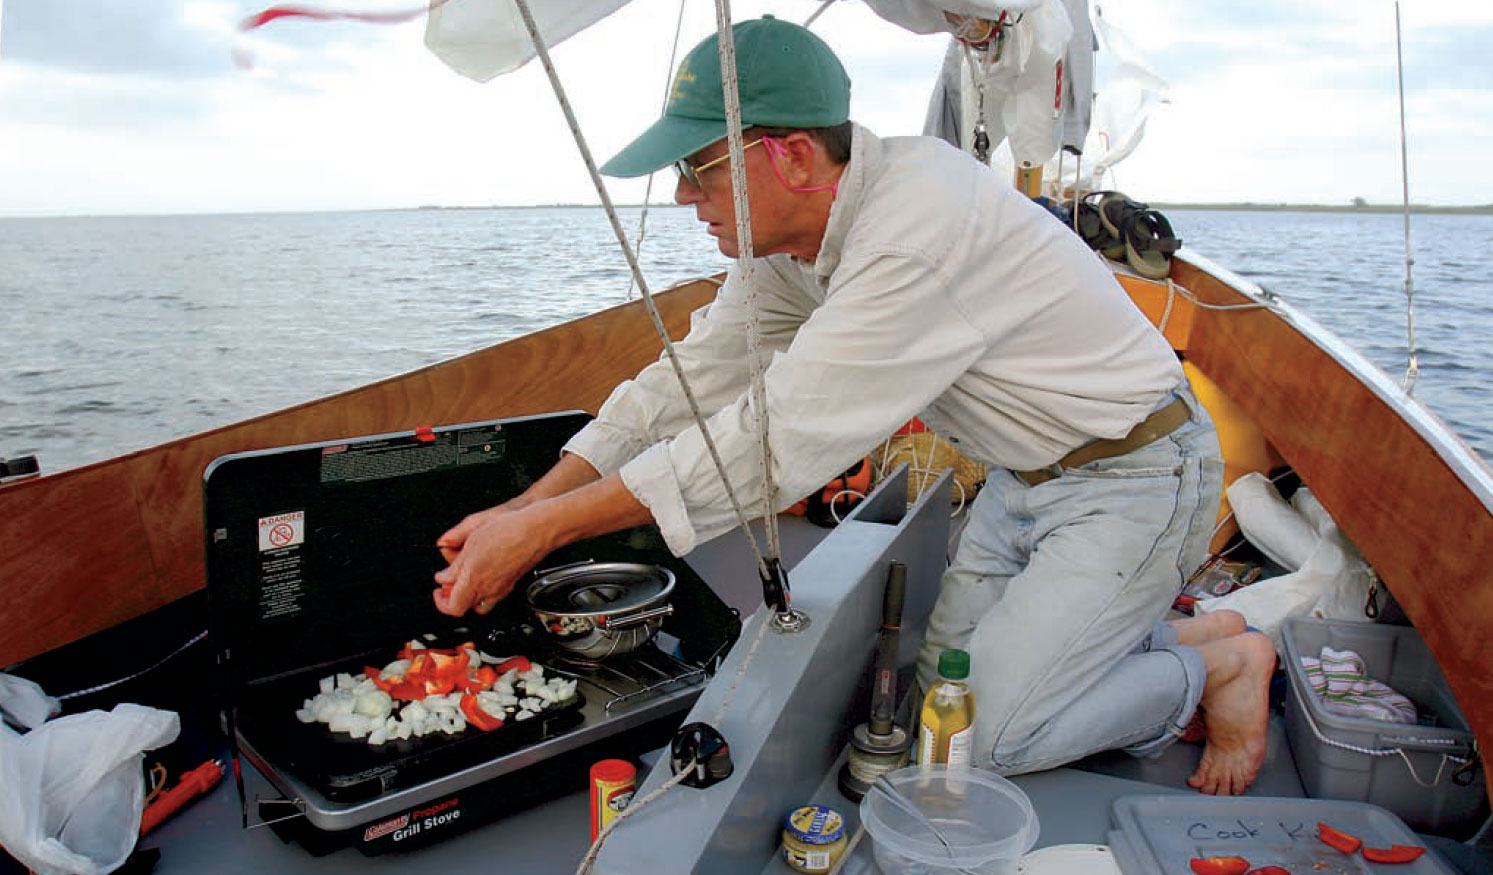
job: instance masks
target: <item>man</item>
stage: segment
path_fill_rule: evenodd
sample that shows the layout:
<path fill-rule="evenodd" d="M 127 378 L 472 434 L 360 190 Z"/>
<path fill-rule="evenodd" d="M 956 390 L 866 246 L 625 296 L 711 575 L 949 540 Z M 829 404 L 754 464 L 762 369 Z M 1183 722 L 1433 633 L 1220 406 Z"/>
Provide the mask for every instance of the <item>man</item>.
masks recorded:
<path fill-rule="evenodd" d="M 1222 465 L 1215 432 L 1190 393 L 1171 348 L 1130 302 L 1109 272 L 1076 236 L 973 159 L 930 137 L 882 139 L 848 122 L 849 80 L 828 46 L 802 27 L 765 17 L 735 27 L 754 260 L 749 289 L 737 269 L 676 350 L 743 506 L 758 507 L 762 489 L 746 358 L 747 292 L 755 293 L 769 364 L 765 380 L 778 508 L 786 507 L 862 457 L 914 415 L 992 469 L 942 586 L 919 665 L 925 686 L 941 649 L 960 646 L 973 654 L 977 764 L 1010 774 L 1047 768 L 1105 749 L 1158 752 L 1180 734 L 1201 702 L 1208 715 L 1209 748 L 1192 782 L 1207 792 L 1242 792 L 1263 761 L 1267 680 L 1275 659 L 1268 640 L 1220 618 L 1172 626 L 1159 623 L 1186 575 L 1201 559 L 1219 503 Z M 617 389 L 548 474 L 518 498 L 465 519 L 438 541 L 450 566 L 437 574 L 436 604 L 446 613 L 487 612 L 547 552 L 582 538 L 653 521 L 678 556 L 736 525 L 726 493 L 666 361 L 659 361 Z M 678 203 L 690 205 L 728 257 L 738 253 L 717 45 L 712 36 L 681 63 L 664 116 L 602 168 L 611 176 L 639 176 L 676 163 Z"/>

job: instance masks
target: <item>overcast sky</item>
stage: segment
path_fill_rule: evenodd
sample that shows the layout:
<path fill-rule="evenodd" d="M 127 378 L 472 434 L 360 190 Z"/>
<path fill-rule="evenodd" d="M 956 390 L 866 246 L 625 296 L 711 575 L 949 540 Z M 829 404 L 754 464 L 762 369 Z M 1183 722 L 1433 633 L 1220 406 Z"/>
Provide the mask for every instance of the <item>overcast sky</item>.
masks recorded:
<path fill-rule="evenodd" d="M 279 20 L 245 38 L 236 24 L 268 3 L 242 0 L 0 0 L 0 215 L 220 212 L 597 202 L 544 73 L 536 63 L 482 85 L 454 74 L 423 47 L 424 22 L 390 26 Z M 1145 142 L 1118 170 L 1117 182 L 1135 197 L 1168 202 L 1249 201 L 1307 203 L 1398 203 L 1401 195 L 1393 1 L 1382 0 L 1110 0 L 1103 10 L 1170 85 L 1169 102 L 1153 113 Z M 1416 203 L 1493 204 L 1493 174 L 1487 162 L 1493 127 L 1493 3 L 1489 0 L 1404 0 L 1402 5 L 1411 195 Z M 665 85 L 679 0 L 638 0 L 554 50 L 556 63 L 594 154 L 603 161 L 657 115 Z M 943 37 L 910 35 L 877 18 L 856 0 L 842 0 L 814 25 L 841 55 L 854 81 L 852 115 L 882 135 L 919 133 L 944 47 Z M 818 7 L 816 0 L 732 3 L 737 20 L 769 12 L 801 22 Z M 714 28 L 714 3 L 687 0 L 681 53 Z M 403 10 L 416 0 L 324 0 L 345 9 Z M 643 197 L 642 183 L 613 183 L 613 200 L 633 203 Z M 253 53 L 251 70 L 234 65 L 235 48 Z M 666 198 L 674 180 L 660 176 L 653 198 Z"/>

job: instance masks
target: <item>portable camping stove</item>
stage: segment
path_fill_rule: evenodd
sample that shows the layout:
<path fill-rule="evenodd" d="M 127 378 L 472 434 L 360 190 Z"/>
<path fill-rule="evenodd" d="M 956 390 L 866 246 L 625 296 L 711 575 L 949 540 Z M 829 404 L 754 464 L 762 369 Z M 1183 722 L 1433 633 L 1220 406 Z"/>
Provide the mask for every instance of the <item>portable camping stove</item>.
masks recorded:
<path fill-rule="evenodd" d="M 737 618 L 687 565 L 669 554 L 656 530 L 642 527 L 574 545 L 547 558 L 542 568 L 593 560 L 667 567 L 677 581 L 659 634 L 631 651 L 590 659 L 563 647 L 517 594 L 485 618 L 448 618 L 435 612 L 427 583 L 443 563 L 432 546 L 437 536 L 466 513 L 502 502 L 541 475 L 585 416 L 566 414 L 224 456 L 209 468 L 206 481 L 208 575 L 214 641 L 230 695 L 224 718 L 233 744 L 284 798 L 260 801 L 258 819 L 317 854 L 352 844 L 368 854 L 429 843 L 539 801 L 584 787 L 588 767 L 601 758 L 635 756 L 666 744 L 741 628 Z M 424 636 L 443 648 L 469 640 L 483 653 L 525 656 L 550 675 L 576 679 L 579 696 L 487 732 L 474 728 L 373 745 L 294 716 L 327 675 L 386 665 L 403 642 Z"/>

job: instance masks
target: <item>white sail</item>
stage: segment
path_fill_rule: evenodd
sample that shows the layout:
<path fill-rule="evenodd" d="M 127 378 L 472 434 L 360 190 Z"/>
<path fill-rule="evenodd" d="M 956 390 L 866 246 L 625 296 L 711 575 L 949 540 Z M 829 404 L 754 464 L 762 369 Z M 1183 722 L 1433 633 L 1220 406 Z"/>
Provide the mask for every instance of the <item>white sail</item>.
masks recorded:
<path fill-rule="evenodd" d="M 517 69 L 536 56 L 532 41 L 513 0 L 450 0 L 432 7 L 427 19 L 425 42 L 428 49 L 459 74 L 480 82 Z M 535 0 L 529 5 L 537 27 L 550 48 L 626 5 L 629 0 Z"/>

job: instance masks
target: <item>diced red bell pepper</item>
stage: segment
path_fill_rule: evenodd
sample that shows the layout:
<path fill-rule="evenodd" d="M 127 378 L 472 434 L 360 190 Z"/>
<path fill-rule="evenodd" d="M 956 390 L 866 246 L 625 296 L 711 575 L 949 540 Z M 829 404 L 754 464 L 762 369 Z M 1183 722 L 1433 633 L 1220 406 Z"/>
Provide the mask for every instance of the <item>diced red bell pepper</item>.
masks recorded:
<path fill-rule="evenodd" d="M 469 723 L 485 731 L 493 730 L 502 726 L 504 721 L 483 709 L 475 696 L 469 693 L 465 693 L 461 697 L 459 707 Z"/>
<path fill-rule="evenodd" d="M 423 696 L 436 696 L 445 695 L 455 691 L 457 683 L 455 679 L 437 677 L 422 681 Z"/>
<path fill-rule="evenodd" d="M 1366 846 L 1362 847 L 1362 854 L 1365 859 L 1375 863 L 1396 864 L 1413 862 L 1425 853 L 1425 848 L 1418 846 L 1394 845 L 1389 848 L 1377 848 Z"/>
<path fill-rule="evenodd" d="M 427 693 L 423 682 L 406 679 L 391 686 L 386 690 L 394 699 L 415 700 L 423 699 Z"/>
<path fill-rule="evenodd" d="M 1189 864 L 1192 871 L 1198 875 L 1246 875 L 1250 867 L 1248 860 L 1238 856 L 1215 856 L 1211 857 L 1191 859 Z"/>
<path fill-rule="evenodd" d="M 430 651 L 431 670 L 438 676 L 445 676 L 463 673 L 469 664 L 470 659 L 466 651 Z"/>
<path fill-rule="evenodd" d="M 495 666 L 496 673 L 499 677 L 511 669 L 515 669 L 520 673 L 524 673 L 532 670 L 532 664 L 528 658 L 520 655 L 502 661 Z"/>
<path fill-rule="evenodd" d="M 489 690 L 499 677 L 498 672 L 491 666 L 484 666 L 468 674 L 463 686 L 464 692 L 473 693 Z"/>
<path fill-rule="evenodd" d="M 1318 822 L 1318 838 L 1325 843 L 1344 854 L 1353 854 L 1362 844 L 1362 840 L 1355 836 L 1324 823 Z"/>

